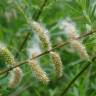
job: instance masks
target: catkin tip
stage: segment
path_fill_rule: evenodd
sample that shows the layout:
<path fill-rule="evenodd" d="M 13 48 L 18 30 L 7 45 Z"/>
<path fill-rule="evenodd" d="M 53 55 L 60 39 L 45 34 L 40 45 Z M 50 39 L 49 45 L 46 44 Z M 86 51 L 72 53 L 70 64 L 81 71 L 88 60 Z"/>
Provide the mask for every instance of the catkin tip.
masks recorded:
<path fill-rule="evenodd" d="M 58 25 L 60 25 L 60 29 L 64 31 L 64 32 L 68 38 L 69 39 L 75 39 L 79 37 L 79 34 L 77 34 L 77 31 L 74 23 L 72 22 L 67 21 L 69 20 L 64 20 Z"/>
<path fill-rule="evenodd" d="M 44 70 L 39 66 L 40 65 L 35 62 L 37 61 L 31 60 L 33 61 L 29 61 L 29 63 L 28 63 L 32 70 L 35 74 L 36 78 L 44 83 L 48 84 L 47 83 L 49 82 L 49 78 L 47 77 L 46 72 L 42 71 Z"/>

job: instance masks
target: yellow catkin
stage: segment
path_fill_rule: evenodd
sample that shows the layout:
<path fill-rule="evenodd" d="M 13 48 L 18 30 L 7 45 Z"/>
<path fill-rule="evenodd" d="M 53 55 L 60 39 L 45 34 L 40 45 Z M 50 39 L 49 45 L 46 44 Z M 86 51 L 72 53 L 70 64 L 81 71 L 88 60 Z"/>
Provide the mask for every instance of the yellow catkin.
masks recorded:
<path fill-rule="evenodd" d="M 73 47 L 75 51 L 79 54 L 80 58 L 85 60 L 89 60 L 89 56 L 84 45 L 79 41 L 77 40 L 73 40 L 71 41 L 70 42 L 71 46 Z"/>
<path fill-rule="evenodd" d="M 31 23 L 33 31 L 36 32 L 41 42 L 43 47 L 49 49 L 50 49 L 51 45 L 48 34 L 47 33 L 45 28 L 40 24 L 38 22 L 32 21 L 32 25 Z"/>
<path fill-rule="evenodd" d="M 10 75 L 8 85 L 9 88 L 15 88 L 17 85 L 18 87 L 18 85 L 21 81 L 23 76 L 21 75 L 23 74 L 21 68 L 20 67 L 16 67 L 18 68 L 14 68 L 11 72 L 10 70 Z"/>
<path fill-rule="evenodd" d="M 29 65 L 34 73 L 38 80 L 42 81 L 44 83 L 48 83 L 49 81 L 49 79 L 46 74 L 43 70 L 39 65 L 40 64 L 36 64 L 38 63 L 34 60 L 30 60 L 32 61 L 29 61 L 28 65 Z"/>
<path fill-rule="evenodd" d="M 0 72 L 1 72 L 8 67 L 13 66 L 14 63 L 15 65 L 15 61 L 13 56 L 9 50 L 1 44 L 0 47 Z M 2 76 L 6 75 L 6 72 L 4 75 L 3 73 L 0 77 L 4 77 Z"/>
<path fill-rule="evenodd" d="M 15 62 L 13 55 L 11 54 L 9 50 L 5 47 L 1 47 L 0 50 L 0 59 L 2 59 L 5 63 L 9 65 L 13 65 Z"/>
<path fill-rule="evenodd" d="M 62 62 L 60 57 L 58 53 L 54 52 L 50 52 L 50 54 L 52 58 L 53 63 L 55 66 L 56 74 L 57 78 L 62 76 L 62 75 L 63 71 L 62 73 L 63 67 L 62 69 L 63 65 L 62 67 Z"/>

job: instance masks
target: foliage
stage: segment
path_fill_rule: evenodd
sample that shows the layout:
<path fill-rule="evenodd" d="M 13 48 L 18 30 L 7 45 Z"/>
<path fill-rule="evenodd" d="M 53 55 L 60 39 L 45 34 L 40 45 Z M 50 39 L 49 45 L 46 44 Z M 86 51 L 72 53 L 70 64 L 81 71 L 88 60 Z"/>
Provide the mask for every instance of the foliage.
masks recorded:
<path fill-rule="evenodd" d="M 53 49 L 55 45 L 58 45 L 65 41 L 66 41 L 66 37 L 63 31 L 61 31 L 58 25 L 60 21 L 64 20 L 65 19 L 71 19 L 76 25 L 76 30 L 77 28 L 79 34 L 81 35 L 90 32 L 91 30 L 95 30 L 96 22 L 96 0 L 4 0 L 0 0 L 0 42 L 4 43 L 8 48 L 14 56 L 16 60 L 18 63 L 22 61 L 26 60 L 30 58 L 28 50 L 31 48 L 34 52 L 33 48 L 35 44 L 35 48 L 35 49 L 39 46 L 40 46 L 41 52 L 43 52 L 47 50 L 43 48 L 42 48 L 37 37 L 35 36 L 30 23 L 33 20 L 39 22 L 48 29 L 49 34 L 51 43 L 52 43 L 52 45 Z M 56 79 L 55 76 L 54 67 L 51 61 L 50 56 L 49 54 L 45 55 L 42 56 L 38 58 L 40 65 L 48 75 L 50 79 L 50 80 L 49 84 L 44 84 L 36 79 L 30 68 L 27 64 L 27 63 L 20 66 L 23 72 L 23 77 L 22 81 L 16 88 L 10 89 L 7 86 L 9 75 L 0 80 L 0 96 L 53 96 L 60 96 L 60 95 L 63 91 L 63 90 L 66 86 L 82 68 L 86 65 L 87 61 L 82 60 L 72 49 L 69 44 L 64 46 L 64 47 L 56 49 L 55 51 L 59 53 L 63 64 L 63 77 L 59 79 Z M 96 96 L 96 85 L 95 87 L 96 81 L 96 62 L 94 61 L 85 72 L 83 72 L 82 76 L 75 81 L 68 91 L 65 96 Z M 96 33 L 95 33 L 81 39 L 86 47 L 88 53 L 91 59 L 95 54 L 96 52 Z M 22 43 L 25 39 L 27 34 L 29 34 L 28 39 L 23 45 L 24 45 L 20 51 L 20 47 Z M 4 65 L 0 64 L 0 68 L 1 67 Z M 39 43 L 39 45 L 36 44 Z M 0 69 L 1 72 L 1 68 Z"/>

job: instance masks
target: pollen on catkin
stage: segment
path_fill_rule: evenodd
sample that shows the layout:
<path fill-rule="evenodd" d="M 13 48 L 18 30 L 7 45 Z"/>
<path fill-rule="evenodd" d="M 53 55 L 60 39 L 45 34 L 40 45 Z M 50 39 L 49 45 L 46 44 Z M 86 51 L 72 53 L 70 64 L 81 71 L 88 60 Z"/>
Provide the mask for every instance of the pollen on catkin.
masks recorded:
<path fill-rule="evenodd" d="M 19 67 L 14 68 L 11 72 L 10 70 L 10 75 L 8 84 L 8 88 L 15 88 L 17 85 L 18 87 L 18 85 L 21 81 L 23 76 L 22 73 L 23 75 L 21 68 Z"/>
<path fill-rule="evenodd" d="M 62 76 L 63 70 L 62 66 L 63 68 L 62 63 L 62 62 L 60 57 L 58 53 L 54 52 L 50 52 L 50 54 L 52 58 L 53 64 L 55 65 L 56 75 L 57 78 Z"/>
<path fill-rule="evenodd" d="M 79 41 L 77 40 L 73 40 L 69 42 L 71 43 L 70 44 L 73 48 L 79 55 L 81 59 L 90 61 L 89 56 L 84 45 Z"/>
<path fill-rule="evenodd" d="M 49 38 L 49 37 L 46 30 L 40 23 L 33 21 L 31 22 L 33 23 L 31 23 L 33 31 L 36 32 L 41 42 L 43 47 L 49 49 L 51 48 L 51 44 Z"/>
<path fill-rule="evenodd" d="M 30 60 L 32 61 L 29 61 L 28 65 L 30 66 L 35 75 L 38 80 L 42 81 L 42 82 L 47 84 L 49 82 L 49 78 L 47 76 L 45 71 L 43 71 L 43 69 L 39 66 L 41 65 L 37 64 L 38 63 L 34 60 Z"/>
<path fill-rule="evenodd" d="M 75 39 L 80 36 L 79 35 L 77 32 L 75 24 L 72 22 L 66 21 L 68 20 L 65 20 L 61 21 L 59 25 L 61 30 L 63 30 L 68 38 L 69 39 Z"/>
<path fill-rule="evenodd" d="M 12 66 L 15 62 L 14 58 L 10 51 L 5 47 L 0 47 L 0 60 L 1 60 L 6 64 L 8 65 L 6 66 Z"/>

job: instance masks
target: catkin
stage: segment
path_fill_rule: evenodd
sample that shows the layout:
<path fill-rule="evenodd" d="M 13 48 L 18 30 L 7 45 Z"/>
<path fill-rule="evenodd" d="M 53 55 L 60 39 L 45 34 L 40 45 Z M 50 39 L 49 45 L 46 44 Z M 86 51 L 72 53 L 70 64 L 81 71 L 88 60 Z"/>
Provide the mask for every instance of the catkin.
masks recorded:
<path fill-rule="evenodd" d="M 0 60 L 1 60 L 7 64 L 9 65 L 13 65 L 15 62 L 14 57 L 13 56 L 7 48 L 3 47 L 1 47 L 0 50 Z"/>
<path fill-rule="evenodd" d="M 21 68 L 20 67 L 16 67 L 18 68 L 14 68 L 10 73 L 10 79 L 9 77 L 8 87 L 10 88 L 15 88 L 21 81 L 23 76 L 22 73 L 23 75 Z"/>
<path fill-rule="evenodd" d="M 42 26 L 37 22 L 33 21 L 31 25 L 32 25 L 32 28 L 34 32 L 36 32 L 41 42 L 43 47 L 49 49 L 51 48 L 51 44 L 49 38 L 49 37 L 44 27 Z"/>
<path fill-rule="evenodd" d="M 83 46 L 83 45 L 80 41 L 76 40 L 74 40 L 70 41 L 70 43 L 71 45 L 79 55 L 81 59 L 88 60 L 89 62 L 89 55 L 87 53 L 85 46 Z"/>
<path fill-rule="evenodd" d="M 58 53 L 54 52 L 50 52 L 50 54 L 52 58 L 53 63 L 55 66 L 56 74 L 57 78 L 62 76 L 62 75 L 63 71 L 62 73 L 63 67 L 62 69 L 63 65 L 62 67 L 62 62 L 60 57 Z"/>
<path fill-rule="evenodd" d="M 46 74 L 39 65 L 40 64 L 36 64 L 38 63 L 34 60 L 30 60 L 32 61 L 29 61 L 28 65 L 29 65 L 37 78 L 39 80 L 45 83 L 48 83 L 49 81 L 49 79 Z"/>
<path fill-rule="evenodd" d="M 61 22 L 60 25 L 60 29 L 62 29 L 65 33 L 69 40 L 70 39 L 75 39 L 79 37 L 79 34 L 77 34 L 77 31 L 75 27 L 75 24 L 71 23 L 73 22 L 69 22 L 65 20 Z"/>
<path fill-rule="evenodd" d="M 79 34 L 77 34 L 77 31 L 75 26 L 72 22 L 64 21 L 63 20 L 61 29 L 63 29 L 67 36 L 69 40 L 70 44 L 74 49 L 74 51 L 75 49 L 78 54 L 79 54 L 80 58 L 85 60 L 89 61 L 89 56 L 84 45 L 82 44 L 80 40 L 76 40 L 79 36 Z"/>
<path fill-rule="evenodd" d="M 5 47 L 0 47 L 0 62 L 3 63 L 8 67 L 13 66 L 15 63 L 15 61 L 13 56 L 9 50 Z M 15 68 L 11 71 L 10 72 L 9 80 L 8 85 L 9 88 L 13 88 L 17 86 L 20 82 L 22 78 L 22 70 L 18 67 L 16 68 Z"/>

